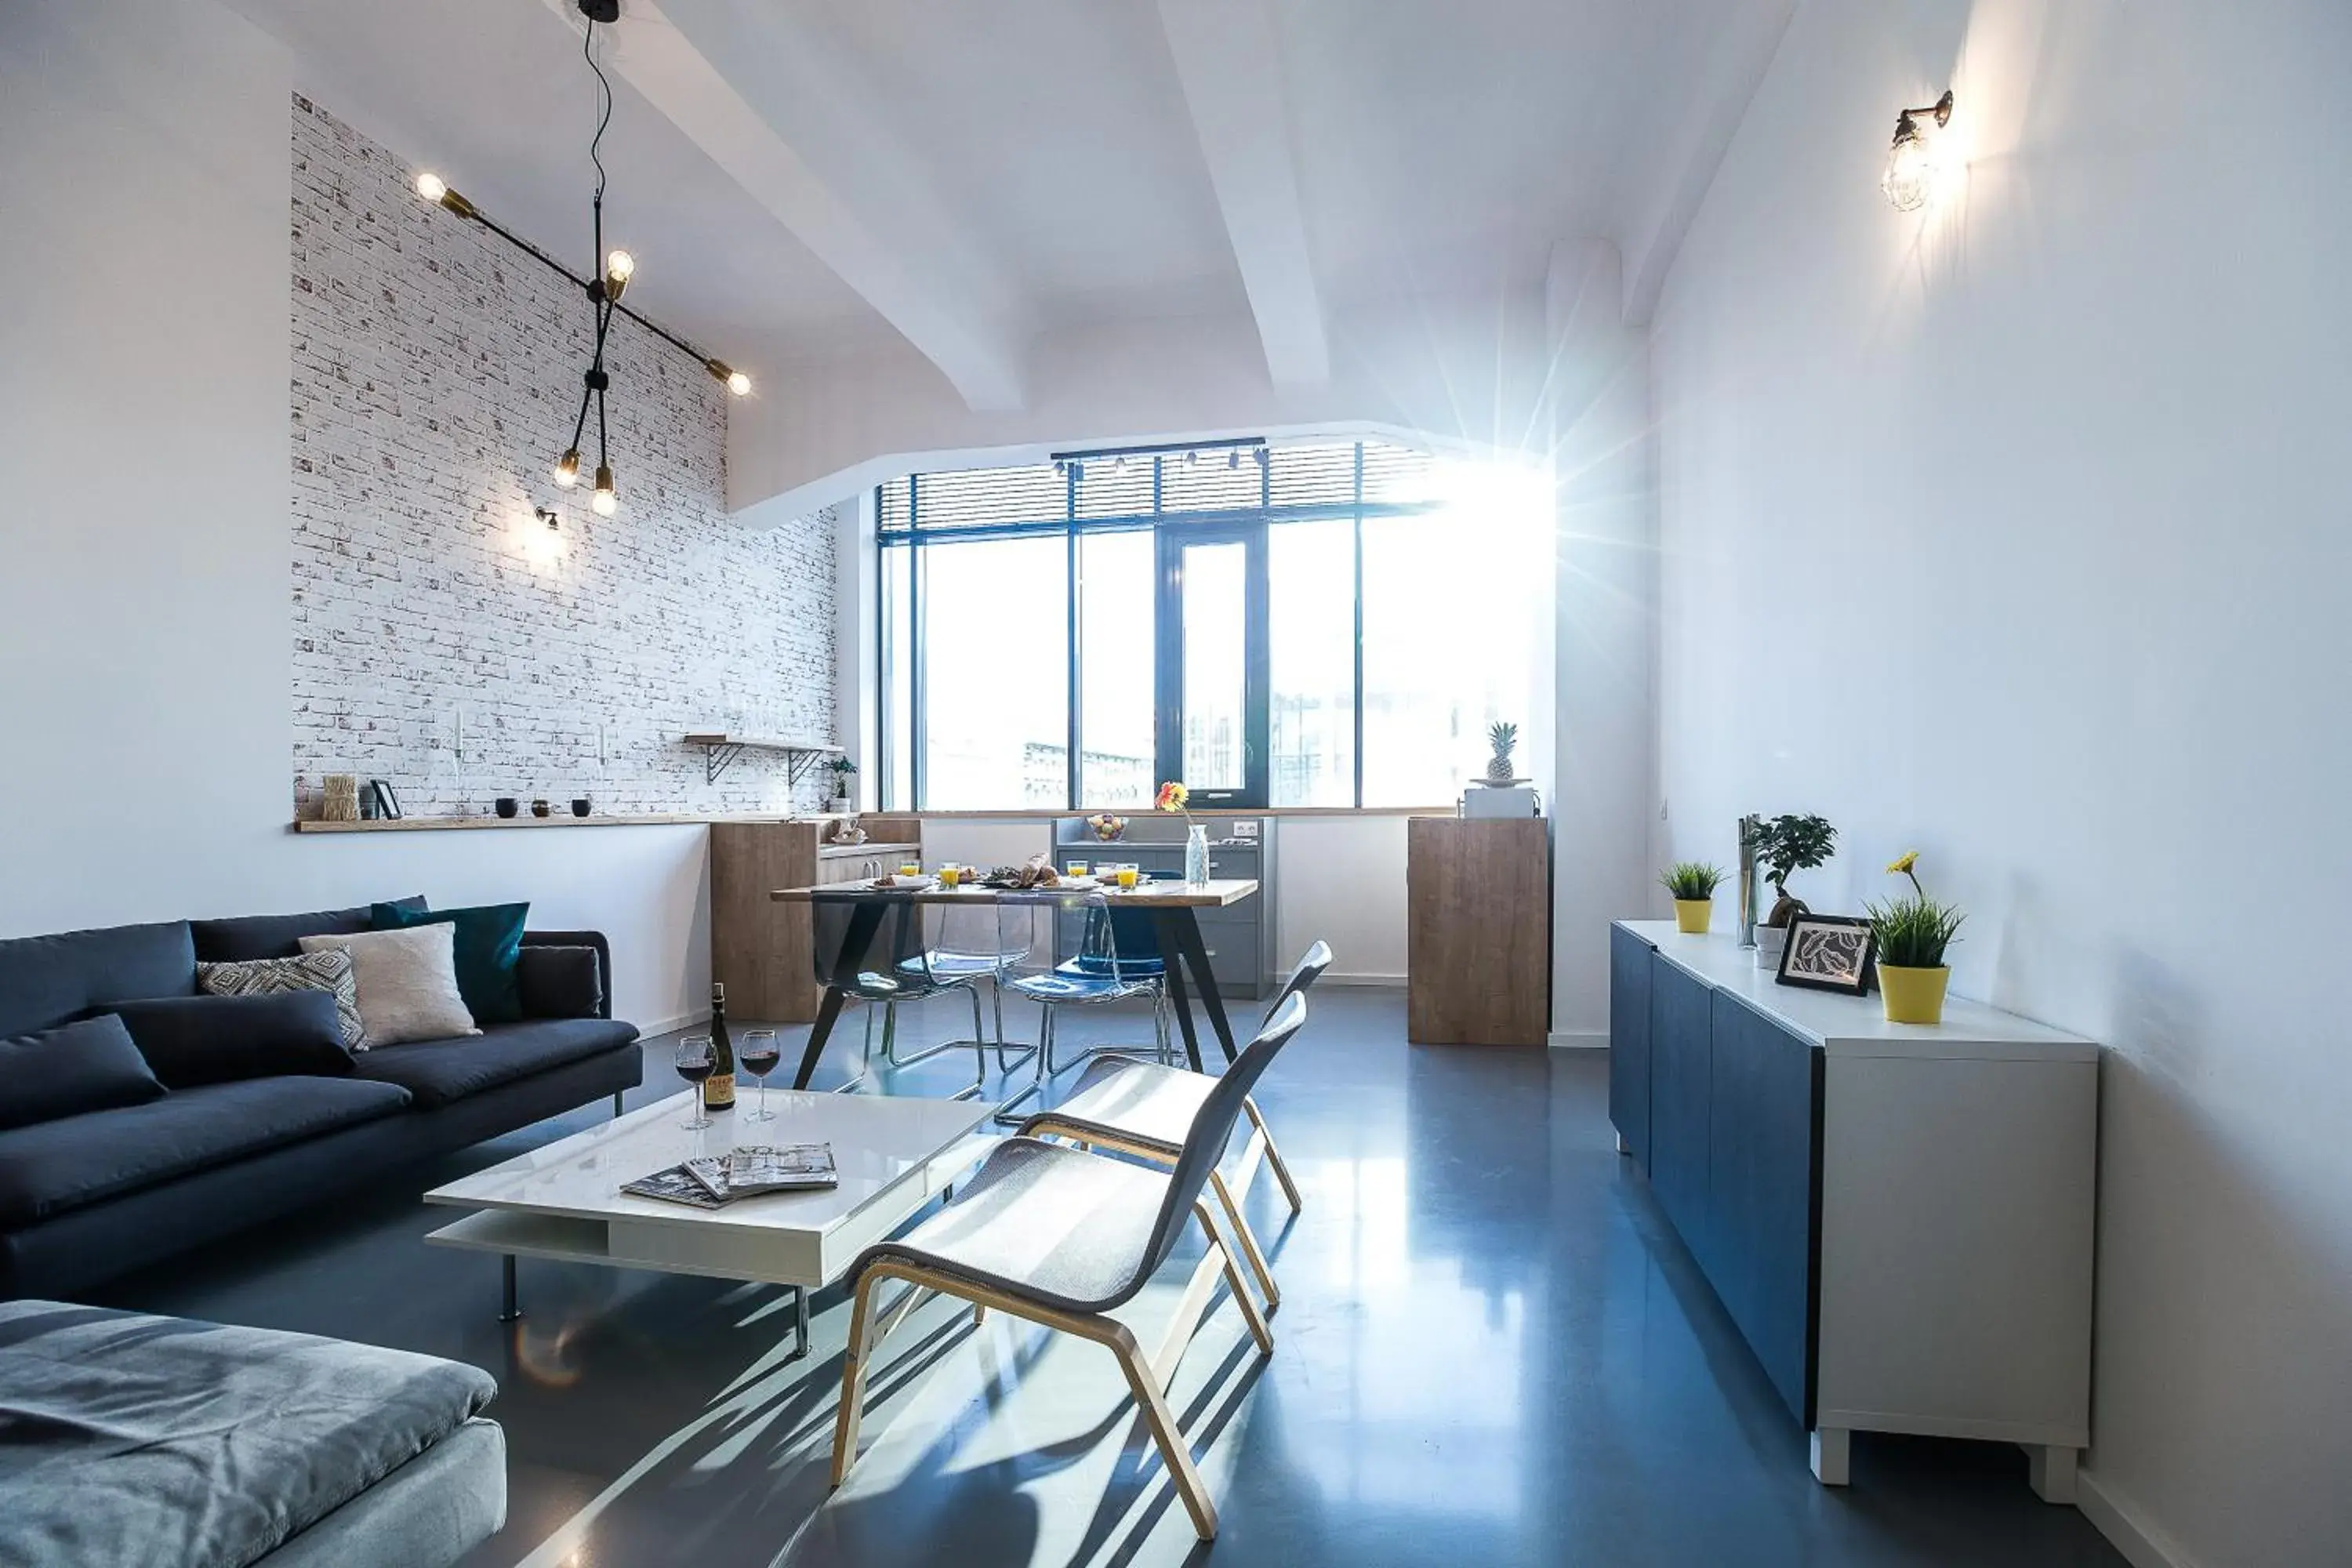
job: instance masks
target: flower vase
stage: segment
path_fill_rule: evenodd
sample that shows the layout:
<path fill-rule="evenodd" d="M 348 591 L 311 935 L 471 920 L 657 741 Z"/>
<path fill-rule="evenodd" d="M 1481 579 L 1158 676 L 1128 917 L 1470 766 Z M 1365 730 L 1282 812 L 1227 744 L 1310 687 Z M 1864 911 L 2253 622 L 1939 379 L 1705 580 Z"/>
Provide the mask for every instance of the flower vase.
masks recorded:
<path fill-rule="evenodd" d="M 1205 887 L 1210 879 L 1210 851 L 1205 826 L 1196 824 L 1189 826 L 1185 847 L 1184 875 L 1186 885 L 1196 888 Z"/>

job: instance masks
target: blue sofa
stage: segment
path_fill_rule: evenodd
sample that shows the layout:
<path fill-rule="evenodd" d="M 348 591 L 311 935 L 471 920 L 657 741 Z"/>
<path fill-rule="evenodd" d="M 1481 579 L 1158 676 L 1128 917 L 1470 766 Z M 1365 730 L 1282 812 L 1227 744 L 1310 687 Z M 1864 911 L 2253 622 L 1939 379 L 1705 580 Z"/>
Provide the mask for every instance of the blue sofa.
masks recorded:
<path fill-rule="evenodd" d="M 245 1078 L 171 1089 L 143 1101 L 0 1129 L 0 1299 L 63 1296 L 383 1178 L 400 1168 L 616 1094 L 642 1081 L 635 1027 L 610 1017 L 610 950 L 598 932 L 526 932 L 517 972 L 525 1017 L 468 1037 L 376 1047 L 326 1073 Z M 365 906 L 309 914 L 146 924 L 0 941 L 0 1041 L 105 1014 L 122 1002 L 196 994 L 196 963 L 293 955 L 303 935 L 370 930 Z"/>

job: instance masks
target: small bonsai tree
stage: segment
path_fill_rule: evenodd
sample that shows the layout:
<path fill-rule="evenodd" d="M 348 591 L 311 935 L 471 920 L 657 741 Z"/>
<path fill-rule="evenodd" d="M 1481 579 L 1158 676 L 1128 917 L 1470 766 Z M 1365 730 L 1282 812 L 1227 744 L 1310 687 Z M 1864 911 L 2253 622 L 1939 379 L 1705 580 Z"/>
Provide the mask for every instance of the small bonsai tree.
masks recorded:
<path fill-rule="evenodd" d="M 1794 872 L 1822 867 L 1834 852 L 1836 831 L 1822 816 L 1783 815 L 1763 821 L 1754 830 L 1749 843 L 1778 896 L 1765 923 L 1773 928 L 1786 927 L 1797 914 L 1810 912 L 1808 905 L 1790 893 L 1786 882 Z"/>

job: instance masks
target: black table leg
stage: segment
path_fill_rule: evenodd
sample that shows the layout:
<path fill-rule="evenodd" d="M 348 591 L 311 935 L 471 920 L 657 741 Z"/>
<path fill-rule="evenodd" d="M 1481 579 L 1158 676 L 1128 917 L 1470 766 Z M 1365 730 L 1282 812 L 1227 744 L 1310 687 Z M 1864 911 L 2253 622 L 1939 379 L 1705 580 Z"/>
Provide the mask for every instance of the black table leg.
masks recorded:
<path fill-rule="evenodd" d="M 786 1362 L 804 1359 L 810 1352 L 810 1322 L 809 1287 L 796 1285 L 793 1289 L 795 1297 L 794 1309 L 795 1350 Z"/>
<path fill-rule="evenodd" d="M 835 966 L 836 973 L 856 974 L 877 931 L 885 910 L 879 900 L 868 900 L 855 909 Z M 797 1090 L 806 1090 L 845 1000 L 845 992 L 837 985 L 828 984 L 793 1086 Z"/>
<path fill-rule="evenodd" d="M 517 1261 L 514 1255 L 502 1255 L 502 1306 L 498 1321 L 503 1323 L 518 1321 L 522 1315 L 518 1303 L 517 1277 Z"/>
<path fill-rule="evenodd" d="M 1177 935 L 1190 971 L 1228 1063 L 1235 1059 L 1236 1050 L 1231 1026 L 1199 926 L 1196 912 L 1189 907 L 1176 910 Z"/>
<path fill-rule="evenodd" d="M 1151 911 L 1153 928 L 1163 965 L 1170 1004 L 1175 1013 L 1192 1069 L 1198 1072 L 1202 1067 L 1197 1037 L 1184 982 L 1184 946 L 1181 927 L 1192 924 L 1188 910 L 1156 910 Z"/>

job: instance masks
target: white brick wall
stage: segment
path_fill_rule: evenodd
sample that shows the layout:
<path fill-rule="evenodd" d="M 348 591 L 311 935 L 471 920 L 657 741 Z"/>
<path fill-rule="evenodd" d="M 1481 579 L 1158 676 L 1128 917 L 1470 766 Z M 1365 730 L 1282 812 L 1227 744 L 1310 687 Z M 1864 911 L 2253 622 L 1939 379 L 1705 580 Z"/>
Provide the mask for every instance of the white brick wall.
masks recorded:
<path fill-rule="evenodd" d="M 622 317 L 608 345 L 612 455 L 623 506 L 603 520 L 548 477 L 569 437 L 593 336 L 585 297 L 539 262 L 413 194 L 409 167 L 298 94 L 292 112 L 293 764 L 300 809 L 313 814 L 319 777 L 332 771 L 391 780 L 410 816 L 484 814 L 496 795 L 593 796 L 599 813 L 769 809 L 816 804 L 826 791 L 821 768 L 789 792 L 782 757 L 749 752 L 713 786 L 679 735 L 709 726 L 830 740 L 835 709 L 835 533 L 830 511 L 766 532 L 741 529 L 724 516 L 726 391 L 688 357 Z M 562 521 L 553 534 L 533 517 L 534 505 L 556 505 Z"/>

